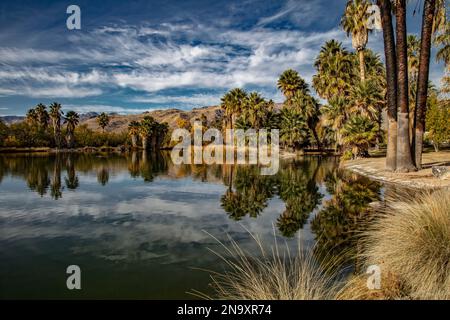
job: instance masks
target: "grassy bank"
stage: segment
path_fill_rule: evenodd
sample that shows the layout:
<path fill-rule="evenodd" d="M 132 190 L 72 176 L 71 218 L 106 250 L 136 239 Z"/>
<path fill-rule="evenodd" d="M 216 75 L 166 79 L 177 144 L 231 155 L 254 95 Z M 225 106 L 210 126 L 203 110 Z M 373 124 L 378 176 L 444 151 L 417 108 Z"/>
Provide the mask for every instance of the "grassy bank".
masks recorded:
<path fill-rule="evenodd" d="M 302 251 L 294 257 L 282 253 L 276 245 L 268 254 L 256 238 L 261 253 L 258 257 L 243 251 L 233 240 L 230 247 L 225 247 L 226 255 L 219 255 L 225 262 L 228 267 L 228 272 L 212 273 L 213 285 L 219 299 L 342 299 L 346 300 L 361 299 L 450 299 L 450 192 L 447 188 L 438 191 L 416 194 L 415 199 L 405 195 L 400 199 L 387 199 L 386 206 L 379 210 L 369 229 L 363 234 L 360 244 L 362 251 L 358 255 L 358 260 L 363 267 L 361 273 L 353 274 L 343 281 L 336 272 L 336 261 L 331 260 L 325 263 L 318 263 L 313 256 L 313 251 Z M 381 271 L 381 288 L 372 290 L 367 287 L 367 276 L 364 272 L 369 265 L 378 265 Z"/>

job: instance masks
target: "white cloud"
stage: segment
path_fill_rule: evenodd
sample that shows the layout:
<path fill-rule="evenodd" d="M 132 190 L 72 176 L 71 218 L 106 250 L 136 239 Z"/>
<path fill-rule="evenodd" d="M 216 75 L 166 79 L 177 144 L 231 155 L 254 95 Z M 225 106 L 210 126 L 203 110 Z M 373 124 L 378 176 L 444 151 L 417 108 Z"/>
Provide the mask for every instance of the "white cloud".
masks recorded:
<path fill-rule="evenodd" d="M 74 87 L 60 86 L 55 87 L 33 88 L 28 87 L 18 91 L 24 92 L 28 96 L 38 98 L 81 98 L 85 97 L 96 96 L 102 94 L 102 90 L 97 88 Z"/>
<path fill-rule="evenodd" d="M 67 104 L 63 106 L 64 111 L 72 110 L 80 113 L 95 112 L 99 113 L 103 112 L 110 113 L 127 114 L 131 114 L 135 113 L 137 114 L 142 113 L 150 110 L 143 108 L 133 108 L 118 106 L 103 105 L 83 104 L 81 105 Z M 154 110 L 156 109 L 151 109 Z"/>
<path fill-rule="evenodd" d="M 180 103 L 192 106 L 207 106 L 216 105 L 220 103 L 220 99 L 221 95 L 217 94 L 216 95 L 210 94 L 192 94 L 194 95 L 187 96 L 183 95 L 179 96 L 157 95 L 148 96 L 140 97 L 136 97 L 131 99 L 132 102 L 146 103 L 165 104 L 174 104 Z"/>

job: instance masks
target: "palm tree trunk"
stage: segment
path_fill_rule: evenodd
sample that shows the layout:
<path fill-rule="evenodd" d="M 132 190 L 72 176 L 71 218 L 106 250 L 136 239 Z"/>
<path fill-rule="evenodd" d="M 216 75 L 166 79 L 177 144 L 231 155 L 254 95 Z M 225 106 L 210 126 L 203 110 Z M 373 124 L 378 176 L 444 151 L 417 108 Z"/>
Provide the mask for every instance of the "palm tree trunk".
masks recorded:
<path fill-rule="evenodd" d="M 132 134 L 134 135 L 131 135 L 132 148 L 135 149 L 137 148 L 137 138 L 136 134 Z"/>
<path fill-rule="evenodd" d="M 364 54 L 364 50 L 359 50 L 358 53 L 359 57 L 359 61 L 360 73 L 361 82 L 364 82 L 366 77 L 365 76 L 365 63 Z"/>
<path fill-rule="evenodd" d="M 406 0 L 398 0 L 396 7 L 396 28 L 397 50 L 397 82 L 398 86 L 397 91 L 397 104 L 399 111 L 397 116 L 398 122 L 397 153 L 397 163 L 396 170 L 399 172 L 406 172 L 413 171 L 415 168 L 412 161 L 411 150 L 409 135 L 409 107 L 408 80 L 407 47 L 406 33 L 407 29 L 406 24 Z"/>
<path fill-rule="evenodd" d="M 148 142 L 148 138 L 146 136 L 142 136 L 141 138 L 142 142 L 142 147 L 145 151 L 147 148 Z"/>
<path fill-rule="evenodd" d="M 318 136 L 315 126 L 312 124 L 310 124 L 310 129 L 312 132 L 317 144 L 318 149 L 320 150 L 322 149 L 321 142 Z"/>
<path fill-rule="evenodd" d="M 432 31 L 433 21 L 434 19 L 436 0 L 425 0 L 422 21 L 421 42 L 419 62 L 419 67 L 417 83 L 417 88 L 415 114 L 414 122 L 415 126 L 415 139 L 413 147 L 413 154 L 415 158 L 415 164 L 418 169 L 421 169 L 423 144 L 423 137 L 425 129 L 425 125 L 427 96 L 429 74 L 430 54 Z"/>
<path fill-rule="evenodd" d="M 383 33 L 385 57 L 386 63 L 387 97 L 388 134 L 386 161 L 386 170 L 395 171 L 396 167 L 397 139 L 397 104 L 396 99 L 397 93 L 396 70 L 396 51 L 391 12 L 391 5 L 390 0 L 377 0 L 377 4 L 380 9 Z"/>

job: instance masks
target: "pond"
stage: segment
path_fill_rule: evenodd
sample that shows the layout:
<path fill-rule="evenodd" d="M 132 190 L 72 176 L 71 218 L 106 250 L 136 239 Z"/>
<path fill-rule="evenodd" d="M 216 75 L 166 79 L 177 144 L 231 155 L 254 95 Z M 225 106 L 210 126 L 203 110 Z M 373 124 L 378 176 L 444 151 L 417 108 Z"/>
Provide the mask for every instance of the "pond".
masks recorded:
<path fill-rule="evenodd" d="M 195 298 L 190 292 L 197 290 L 211 295 L 209 274 L 205 270 L 223 271 L 224 263 L 208 249 L 220 251 L 221 247 L 213 236 L 227 244 L 230 237 L 246 250 L 255 251 L 257 247 L 252 235 L 256 235 L 265 243 L 273 244 L 276 238 L 291 248 L 313 246 L 317 252 L 330 252 L 337 255 L 355 248 L 355 235 L 370 217 L 370 211 L 366 210 L 370 202 L 378 200 L 383 192 L 382 186 L 378 183 L 340 169 L 338 159 L 331 157 L 304 157 L 281 161 L 279 173 L 272 176 L 262 176 L 257 166 L 239 165 L 172 165 L 169 153 L 91 154 L 63 153 L 59 154 L 0 155 L 0 298 L 51 298 L 76 299 L 105 298 L 172 299 Z M 81 270 L 82 290 L 68 290 L 66 286 L 66 267 L 77 264 Z"/>

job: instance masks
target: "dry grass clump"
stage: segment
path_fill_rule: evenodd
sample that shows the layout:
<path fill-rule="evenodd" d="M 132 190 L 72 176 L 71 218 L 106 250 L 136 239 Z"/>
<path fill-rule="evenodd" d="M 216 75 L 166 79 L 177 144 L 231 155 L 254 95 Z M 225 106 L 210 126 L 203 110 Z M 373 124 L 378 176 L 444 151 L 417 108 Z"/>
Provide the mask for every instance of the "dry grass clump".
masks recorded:
<path fill-rule="evenodd" d="M 450 190 L 440 190 L 434 192 L 391 203 L 379 219 L 375 220 L 371 228 L 365 233 L 364 248 L 364 256 L 368 265 L 375 264 L 379 265 L 383 273 L 387 270 L 396 276 L 403 286 L 408 289 L 410 297 L 414 299 L 450 299 Z"/>
<path fill-rule="evenodd" d="M 221 273 L 211 272 L 212 286 L 216 294 L 215 299 L 243 300 L 326 300 L 335 299 L 339 288 L 338 274 L 330 270 L 336 270 L 335 266 L 336 262 L 320 263 L 313 257 L 313 250 L 304 250 L 300 248 L 295 256 L 291 255 L 288 248 L 281 250 L 276 242 L 268 253 L 258 238 L 253 237 L 258 245 L 258 252 L 250 253 L 243 250 L 234 240 L 230 238 L 230 245 L 226 246 L 218 240 L 226 252 L 226 256 L 214 251 L 212 252 L 223 260 L 227 266 L 227 270 Z M 203 298 L 212 298 L 197 292 L 193 293 Z"/>
<path fill-rule="evenodd" d="M 390 300 L 409 299 L 408 293 L 408 289 L 404 287 L 403 283 L 399 280 L 397 276 L 390 272 L 383 272 L 381 275 L 381 284 L 380 289 L 369 289 L 367 283 L 368 275 L 356 275 L 347 280 L 346 284 L 343 287 L 337 294 L 336 299 L 339 300 Z"/>

